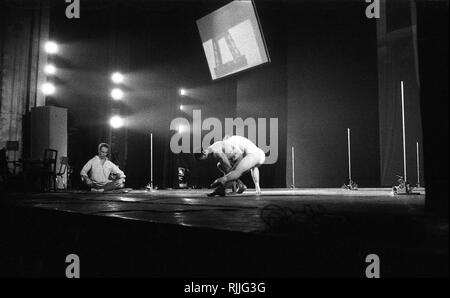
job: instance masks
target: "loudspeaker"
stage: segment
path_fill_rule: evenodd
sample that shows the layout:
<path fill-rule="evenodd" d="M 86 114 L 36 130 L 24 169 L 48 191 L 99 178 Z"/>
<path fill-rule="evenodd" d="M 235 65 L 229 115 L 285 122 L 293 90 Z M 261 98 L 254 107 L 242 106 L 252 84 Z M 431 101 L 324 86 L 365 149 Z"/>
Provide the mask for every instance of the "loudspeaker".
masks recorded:
<path fill-rule="evenodd" d="M 54 149 L 58 151 L 57 164 L 57 172 L 60 166 L 60 156 L 67 156 L 67 109 L 53 106 L 42 106 L 40 107 L 35 107 L 31 109 L 30 132 L 31 141 L 30 144 L 30 157 L 33 159 L 42 159 L 44 154 L 44 149 Z"/>

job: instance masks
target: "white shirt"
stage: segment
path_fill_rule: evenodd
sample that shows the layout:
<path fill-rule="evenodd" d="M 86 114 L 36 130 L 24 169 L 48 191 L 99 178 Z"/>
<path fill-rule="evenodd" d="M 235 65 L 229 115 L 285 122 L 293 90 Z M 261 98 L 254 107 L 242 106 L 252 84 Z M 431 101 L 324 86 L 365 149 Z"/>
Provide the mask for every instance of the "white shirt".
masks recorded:
<path fill-rule="evenodd" d="M 83 177 L 89 177 L 88 173 L 90 170 L 90 178 L 94 183 L 99 185 L 103 185 L 112 181 L 108 179 L 111 173 L 117 174 L 122 178 L 126 177 L 123 171 L 120 170 L 119 167 L 107 159 L 105 160 L 103 166 L 99 157 L 100 156 L 95 156 L 88 161 L 81 170 L 80 175 Z"/>

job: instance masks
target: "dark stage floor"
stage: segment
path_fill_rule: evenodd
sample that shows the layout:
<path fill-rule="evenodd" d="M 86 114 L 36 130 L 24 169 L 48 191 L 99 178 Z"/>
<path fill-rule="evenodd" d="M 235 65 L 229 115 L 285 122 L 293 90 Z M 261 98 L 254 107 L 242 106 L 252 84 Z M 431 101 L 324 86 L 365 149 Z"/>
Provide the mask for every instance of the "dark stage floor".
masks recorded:
<path fill-rule="evenodd" d="M 90 215 L 115 217 L 159 223 L 242 232 L 271 232 L 271 228 L 264 216 L 266 211 L 268 215 L 288 216 L 292 213 L 289 219 L 301 221 L 302 215 L 309 216 L 319 215 L 324 216 L 332 214 L 338 216 L 341 212 L 361 214 L 366 213 L 395 214 L 420 214 L 424 207 L 424 190 L 419 191 L 423 195 L 397 196 L 392 196 L 391 189 L 363 189 L 356 191 L 352 191 L 341 189 L 266 189 L 261 196 L 256 196 L 254 191 L 250 190 L 243 194 L 210 198 L 205 195 L 212 190 L 157 190 L 150 192 L 142 190 L 134 190 L 122 194 L 112 193 L 68 192 L 35 194 L 20 198 L 20 205 Z"/>
<path fill-rule="evenodd" d="M 427 214 L 424 210 L 424 189 L 419 189 L 420 195 L 393 196 L 390 189 L 381 189 L 362 189 L 355 191 L 340 189 L 265 189 L 260 197 L 252 189 L 242 195 L 208 198 L 205 194 L 211 190 L 157 190 L 151 192 L 136 190 L 121 194 L 107 193 L 64 192 L 35 194 L 11 194 L 3 210 L 2 225 L 6 232 L 1 248 L 10 255 L 2 254 L 2 276 L 35 276 L 64 277 L 64 257 L 72 252 L 80 256 L 84 275 L 90 277 L 130 276 L 135 277 L 365 277 L 365 256 L 376 253 L 380 258 L 382 277 L 417 277 L 448 276 L 448 222 Z"/>

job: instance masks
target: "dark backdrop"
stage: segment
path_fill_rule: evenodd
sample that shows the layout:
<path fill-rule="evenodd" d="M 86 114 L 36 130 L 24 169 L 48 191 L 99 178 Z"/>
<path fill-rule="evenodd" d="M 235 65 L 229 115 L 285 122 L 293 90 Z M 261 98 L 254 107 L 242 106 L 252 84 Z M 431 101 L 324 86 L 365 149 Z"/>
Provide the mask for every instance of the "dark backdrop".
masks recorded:
<path fill-rule="evenodd" d="M 202 118 L 215 117 L 222 119 L 229 117 L 277 117 L 279 124 L 279 153 L 277 164 L 262 167 L 261 181 L 262 187 L 284 187 L 291 184 L 290 147 L 296 146 L 296 187 L 340 187 L 347 179 L 347 127 L 352 128 L 353 170 L 355 179 L 362 186 L 379 186 L 379 156 L 376 34 L 375 22 L 366 18 L 364 12 L 366 4 L 360 1 L 340 2 L 256 1 L 256 5 L 272 63 L 216 81 L 211 80 L 195 20 L 220 7 L 230 1 L 88 1 L 82 2 L 81 19 L 65 19 L 64 4 L 52 7 L 50 36 L 63 45 L 57 66 L 64 68 L 58 77 L 62 87 L 51 103 L 69 108 L 69 157 L 77 173 L 85 161 L 96 153 L 97 143 L 108 140 L 109 130 L 107 122 L 112 104 L 129 114 L 130 121 L 127 129 L 116 134 L 125 134 L 126 145 L 116 145 L 117 161 L 127 172 L 129 186 L 142 187 L 150 179 L 150 131 L 154 138 L 154 166 L 155 184 L 161 187 L 175 187 L 177 166 L 190 166 L 191 181 L 194 186 L 208 186 L 218 175 L 213 162 L 197 163 L 188 155 L 175 155 L 170 152 L 169 143 L 172 133 L 169 129 L 170 121 L 178 116 L 189 117 L 193 108 L 202 108 Z M 109 96 L 111 85 L 109 74 L 116 69 L 124 71 L 126 76 L 126 99 L 120 103 L 111 103 Z M 177 92 L 180 87 L 186 88 L 190 95 L 182 98 Z M 188 105 L 188 112 L 178 110 L 179 104 Z M 248 174 L 244 181 L 251 183 Z"/>
<path fill-rule="evenodd" d="M 351 128 L 352 178 L 361 186 L 379 186 L 379 157 L 377 67 L 376 34 L 375 21 L 365 18 L 364 6 L 359 3 L 346 3 L 329 3 L 321 5 L 291 5 L 288 15 L 287 82 L 288 119 L 287 124 L 287 185 L 292 184 L 291 147 L 295 148 L 295 187 L 338 187 L 347 182 L 348 172 L 347 143 L 347 128 Z"/>

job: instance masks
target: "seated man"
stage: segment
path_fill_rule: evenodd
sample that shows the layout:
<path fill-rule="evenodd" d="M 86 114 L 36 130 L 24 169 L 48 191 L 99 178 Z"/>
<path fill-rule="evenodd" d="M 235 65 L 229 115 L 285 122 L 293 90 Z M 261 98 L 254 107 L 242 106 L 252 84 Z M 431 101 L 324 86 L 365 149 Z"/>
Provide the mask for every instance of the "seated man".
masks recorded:
<path fill-rule="evenodd" d="M 108 158 L 109 149 L 109 145 L 105 143 L 101 143 L 98 147 L 98 155 L 92 158 L 85 164 L 80 173 L 82 179 L 91 190 L 99 192 L 112 190 L 119 189 L 124 187 L 125 177 L 126 177 L 123 171 L 120 170 L 118 166 L 111 162 Z M 109 180 L 110 174 L 115 174 L 115 180 Z M 87 175 L 90 170 L 90 176 Z"/>

